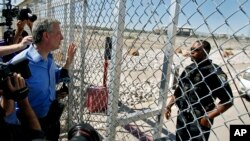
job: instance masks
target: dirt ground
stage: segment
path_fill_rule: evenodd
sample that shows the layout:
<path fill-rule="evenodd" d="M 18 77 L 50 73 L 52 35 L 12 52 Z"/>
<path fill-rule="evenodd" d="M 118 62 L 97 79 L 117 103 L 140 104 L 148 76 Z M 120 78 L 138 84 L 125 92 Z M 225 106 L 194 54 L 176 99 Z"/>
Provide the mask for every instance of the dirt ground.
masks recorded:
<path fill-rule="evenodd" d="M 240 73 L 250 66 L 250 52 L 249 41 L 243 40 L 239 42 L 233 39 L 217 39 L 217 46 L 215 43 L 211 38 L 206 39 L 211 43 L 212 49 L 210 58 L 214 60 L 214 63 L 219 64 L 222 68 L 227 74 L 229 79 L 229 82 L 232 88 L 234 97 L 234 106 L 222 115 L 215 119 L 214 125 L 212 129 L 211 135 L 209 141 L 229 141 L 229 131 L 230 125 L 235 124 L 250 124 L 250 119 L 249 112 L 250 108 L 250 103 L 240 98 L 237 89 L 239 84 L 236 76 L 240 76 Z M 128 83 L 133 81 L 133 80 L 137 79 L 143 83 L 147 80 L 152 79 L 152 81 L 156 81 L 157 83 L 161 81 L 162 72 L 160 69 L 162 66 L 164 54 L 164 50 L 167 40 L 168 40 L 166 36 L 162 36 L 151 34 L 143 34 L 137 37 L 138 33 L 131 33 L 131 38 L 124 39 L 124 53 L 131 48 L 135 48 L 139 51 L 139 56 L 129 56 L 123 60 L 122 69 L 121 81 L 125 81 L 125 76 L 129 76 L 129 81 L 127 78 Z M 90 74 L 92 69 L 97 70 L 94 63 L 100 62 L 99 66 L 102 70 L 102 66 L 103 60 L 99 61 L 95 55 L 100 51 L 100 47 L 103 51 L 105 40 L 105 36 L 113 35 L 109 33 L 100 32 L 100 34 L 97 32 L 93 37 L 89 43 L 90 49 L 95 48 L 94 53 L 89 55 L 95 59 L 88 61 L 94 65 L 90 65 Z M 192 44 L 198 38 L 180 37 L 176 37 L 176 43 L 174 48 L 181 48 L 184 52 L 189 50 L 189 49 Z M 164 119 L 164 129 L 174 134 L 175 130 L 175 124 L 176 120 L 177 108 L 173 107 L 173 112 L 172 119 L 167 121 L 168 120 Z M 173 59 L 173 63 L 180 66 L 180 73 L 183 69 L 183 67 L 191 63 L 190 59 L 186 57 L 181 54 L 176 54 Z M 229 49 L 234 53 L 227 58 L 222 57 L 220 53 L 217 48 L 218 44 L 219 49 Z M 78 38 L 77 37 L 76 42 L 80 43 L 82 39 Z M 58 56 L 58 60 L 61 60 L 62 56 Z M 149 102 L 148 105 L 143 105 L 146 107 L 150 107 Z M 95 118 L 98 117 L 95 115 L 91 115 Z M 166 136 L 165 133 L 161 135 Z M 126 37 L 129 33 L 126 33 Z M 102 71 L 100 74 L 103 75 Z"/>

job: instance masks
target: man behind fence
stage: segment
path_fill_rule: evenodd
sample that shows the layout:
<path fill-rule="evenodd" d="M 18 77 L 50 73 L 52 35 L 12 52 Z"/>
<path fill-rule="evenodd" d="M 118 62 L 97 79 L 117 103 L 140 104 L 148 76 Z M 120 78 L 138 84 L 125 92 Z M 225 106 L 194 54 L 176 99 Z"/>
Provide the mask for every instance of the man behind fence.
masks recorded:
<path fill-rule="evenodd" d="M 65 64 L 62 68 L 56 65 L 53 58 L 52 51 L 59 49 L 61 41 L 63 38 L 60 28 L 60 23 L 57 19 L 43 18 L 45 19 L 40 19 L 35 22 L 32 28 L 33 44 L 23 51 L 15 56 L 11 61 L 17 60 L 21 57 L 26 57 L 29 61 L 29 67 L 31 71 L 31 77 L 25 80 L 29 88 L 29 101 L 40 122 L 42 129 L 45 133 L 47 139 L 51 141 L 58 141 L 59 136 L 60 132 L 60 117 L 62 113 L 64 106 L 58 102 L 58 98 L 62 98 L 67 95 L 64 91 L 57 93 L 56 90 L 56 84 L 63 81 L 62 72 L 67 73 L 69 68 L 73 61 L 74 56 L 76 52 L 76 47 L 73 43 L 69 45 L 67 52 L 67 56 Z M 22 115 L 19 114 L 18 116 L 22 124 Z"/>
<path fill-rule="evenodd" d="M 233 103 L 232 98 L 232 91 L 227 81 L 227 76 L 218 65 L 212 63 L 212 60 L 208 59 L 208 55 L 211 48 L 210 43 L 204 40 L 198 40 L 192 45 L 191 50 L 191 59 L 193 62 L 191 65 L 187 66 L 178 79 L 178 86 L 168 104 L 166 108 L 165 115 L 166 118 L 169 119 L 171 114 L 171 108 L 175 102 L 179 110 L 177 118 L 176 133 L 176 140 L 179 141 L 187 140 L 204 141 L 208 140 L 210 132 L 211 127 L 213 123 L 214 118 L 227 110 L 231 107 Z M 215 106 L 216 97 L 221 101 Z"/>

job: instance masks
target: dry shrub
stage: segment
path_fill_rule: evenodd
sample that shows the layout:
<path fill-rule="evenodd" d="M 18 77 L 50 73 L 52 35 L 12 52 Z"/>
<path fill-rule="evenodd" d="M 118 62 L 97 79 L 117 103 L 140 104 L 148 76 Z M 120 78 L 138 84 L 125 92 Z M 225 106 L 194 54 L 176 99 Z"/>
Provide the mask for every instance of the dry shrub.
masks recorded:
<path fill-rule="evenodd" d="M 135 56 L 139 56 L 139 52 L 138 49 L 134 48 L 131 48 L 129 51 L 129 55 Z"/>
<path fill-rule="evenodd" d="M 183 49 L 182 54 L 184 57 L 189 57 L 190 56 L 190 52 L 188 51 L 184 51 Z"/>
<path fill-rule="evenodd" d="M 223 57 L 225 57 L 225 58 L 230 56 L 235 54 L 230 50 L 224 50 L 223 53 Z"/>
<path fill-rule="evenodd" d="M 176 48 L 175 51 L 175 53 L 179 53 L 182 54 L 182 49 L 180 48 Z"/>

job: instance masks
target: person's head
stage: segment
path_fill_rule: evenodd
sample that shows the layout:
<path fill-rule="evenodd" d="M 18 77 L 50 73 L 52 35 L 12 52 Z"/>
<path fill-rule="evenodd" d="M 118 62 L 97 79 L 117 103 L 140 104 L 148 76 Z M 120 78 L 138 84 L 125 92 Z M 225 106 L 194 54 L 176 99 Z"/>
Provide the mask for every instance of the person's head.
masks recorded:
<path fill-rule="evenodd" d="M 58 20 L 49 18 L 44 18 L 46 19 L 40 19 L 34 22 L 32 29 L 32 33 L 33 41 L 34 44 L 39 45 L 43 44 L 47 46 L 51 51 L 58 49 L 60 45 L 61 41 L 63 38 L 60 27 L 60 23 Z"/>
<path fill-rule="evenodd" d="M 198 40 L 194 42 L 191 48 L 191 60 L 197 62 L 197 63 L 203 61 L 205 59 L 207 59 L 207 55 L 209 54 L 211 47 L 211 46 L 209 42 L 204 40 Z"/>

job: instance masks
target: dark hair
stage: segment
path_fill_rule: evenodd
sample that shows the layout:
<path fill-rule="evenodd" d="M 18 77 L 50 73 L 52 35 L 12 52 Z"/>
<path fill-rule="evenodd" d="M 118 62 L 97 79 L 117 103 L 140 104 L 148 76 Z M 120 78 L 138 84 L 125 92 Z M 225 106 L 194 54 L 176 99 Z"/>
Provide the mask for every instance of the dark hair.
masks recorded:
<path fill-rule="evenodd" d="M 196 42 L 202 45 L 202 46 L 206 51 L 208 55 L 211 49 L 211 46 L 209 42 L 205 40 L 197 40 Z"/>

